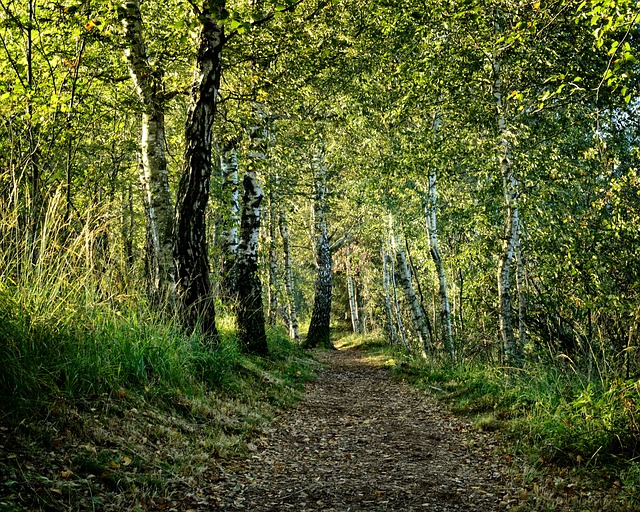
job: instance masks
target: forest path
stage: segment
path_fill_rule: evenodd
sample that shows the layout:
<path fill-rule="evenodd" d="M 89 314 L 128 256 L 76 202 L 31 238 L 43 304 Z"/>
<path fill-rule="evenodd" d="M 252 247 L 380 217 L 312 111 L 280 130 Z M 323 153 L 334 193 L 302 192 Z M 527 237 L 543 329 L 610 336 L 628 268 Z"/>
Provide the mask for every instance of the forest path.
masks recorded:
<path fill-rule="evenodd" d="M 380 362 L 376 363 L 364 353 L 354 350 L 319 352 L 318 357 L 328 365 L 316 381 L 308 385 L 305 400 L 296 407 L 280 416 L 267 428 L 263 437 L 249 447 L 255 452 L 247 460 L 228 463 L 221 468 L 223 473 L 213 487 L 213 498 L 219 508 L 227 510 L 276 511 L 412 511 L 416 510 L 440 512 L 464 510 L 488 511 L 508 509 L 499 468 L 490 454 L 493 441 L 445 411 L 434 399 L 391 378 Z"/>

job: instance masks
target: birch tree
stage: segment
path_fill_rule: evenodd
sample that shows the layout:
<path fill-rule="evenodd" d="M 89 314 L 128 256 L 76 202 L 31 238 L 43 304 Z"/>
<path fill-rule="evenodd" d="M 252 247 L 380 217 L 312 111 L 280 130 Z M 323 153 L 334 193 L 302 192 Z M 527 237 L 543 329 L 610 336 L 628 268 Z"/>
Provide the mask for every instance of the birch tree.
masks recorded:
<path fill-rule="evenodd" d="M 517 364 L 522 357 L 515 339 L 511 313 L 512 305 L 511 276 L 511 268 L 518 242 L 519 226 L 518 191 L 518 182 L 514 171 L 511 144 L 509 137 L 505 112 L 505 103 L 502 92 L 501 69 L 501 62 L 499 56 L 494 56 L 491 61 L 493 75 L 492 92 L 495 104 L 495 115 L 500 148 L 500 171 L 502 179 L 504 203 L 506 210 L 505 215 L 503 244 L 498 267 L 498 284 L 500 332 L 506 361 L 510 364 Z"/>
<path fill-rule="evenodd" d="M 142 106 L 142 120 L 140 180 L 143 188 L 147 228 L 146 242 L 147 248 L 146 254 L 151 302 L 157 305 L 166 304 L 171 310 L 174 301 L 175 289 L 175 268 L 173 258 L 173 207 L 168 177 L 165 149 L 165 97 L 162 68 L 151 66 L 144 38 L 143 21 L 140 9 L 140 0 L 126 0 L 122 6 L 122 20 L 126 45 L 125 53 L 131 77 Z"/>
<path fill-rule="evenodd" d="M 396 236 L 393 230 L 393 219 L 390 215 L 389 220 L 389 228 L 391 240 L 391 245 L 395 253 L 396 259 L 396 278 L 403 289 L 404 293 L 409 309 L 412 322 L 423 357 L 426 357 L 431 348 L 431 342 L 426 318 L 421 306 L 414 288 L 408 263 L 406 254 L 402 243 L 396 240 Z"/>
<path fill-rule="evenodd" d="M 299 345 L 301 341 L 297 314 L 296 309 L 294 292 L 295 293 L 291 254 L 290 243 L 290 236 L 286 213 L 283 208 L 280 213 L 279 222 L 279 228 L 282 240 L 283 248 L 284 272 L 286 295 L 286 302 L 289 336 Z"/>
<path fill-rule="evenodd" d="M 436 272 L 438 277 L 440 305 L 440 316 L 444 348 L 449 352 L 452 359 L 455 357 L 451 321 L 451 314 L 448 294 L 446 277 L 438 240 L 437 223 L 437 176 L 435 167 L 431 166 L 428 176 L 428 193 L 426 211 L 427 225 L 430 253 L 436 268 Z M 440 121 L 438 113 L 434 117 L 433 128 L 434 140 L 436 140 Z"/>
<path fill-rule="evenodd" d="M 345 257 L 345 263 L 347 282 L 347 289 L 352 327 L 354 334 L 363 334 L 363 323 L 361 319 L 358 303 L 357 291 L 353 274 L 351 267 L 351 254 L 348 245 Z"/>
<path fill-rule="evenodd" d="M 262 287 L 258 273 L 258 248 L 260 228 L 261 204 L 264 197 L 263 190 L 258 178 L 257 167 L 266 157 L 267 131 L 264 116 L 256 115 L 256 126 L 251 127 L 250 132 L 251 139 L 250 146 L 249 163 L 243 179 L 243 186 L 242 207 L 240 229 L 240 238 L 237 257 L 237 288 L 238 292 L 237 319 L 240 343 L 247 352 L 255 353 L 264 355 L 268 354 L 264 312 L 262 298 Z"/>
<path fill-rule="evenodd" d="M 332 257 L 326 217 L 327 211 L 327 169 L 323 151 L 318 150 L 313 160 L 314 180 L 314 191 L 313 208 L 314 230 L 315 260 L 316 272 L 313 311 L 305 345 L 312 348 L 317 346 L 332 348 L 333 346 L 330 340 L 330 322 L 333 278 L 332 273 Z"/>
<path fill-rule="evenodd" d="M 185 131 L 185 142 L 184 169 L 178 190 L 175 215 L 175 239 L 174 255 L 177 273 L 178 296 L 182 321 L 189 331 L 199 325 L 204 335 L 210 339 L 216 339 L 215 309 L 212 295 L 206 236 L 206 209 L 209 197 L 209 186 L 212 167 L 212 129 L 218 98 L 222 69 L 221 53 L 225 42 L 224 28 L 217 20 L 223 17 L 225 0 L 204 0 L 201 7 L 193 6 L 201 23 L 196 46 L 196 62 Z"/>
<path fill-rule="evenodd" d="M 236 265 L 239 240 L 239 225 L 240 217 L 239 196 L 238 155 L 233 143 L 222 148 L 221 157 L 222 191 L 222 224 L 219 236 L 219 244 L 222 254 L 222 266 L 220 284 L 221 293 L 222 297 L 235 302 L 237 293 L 237 272 Z"/>

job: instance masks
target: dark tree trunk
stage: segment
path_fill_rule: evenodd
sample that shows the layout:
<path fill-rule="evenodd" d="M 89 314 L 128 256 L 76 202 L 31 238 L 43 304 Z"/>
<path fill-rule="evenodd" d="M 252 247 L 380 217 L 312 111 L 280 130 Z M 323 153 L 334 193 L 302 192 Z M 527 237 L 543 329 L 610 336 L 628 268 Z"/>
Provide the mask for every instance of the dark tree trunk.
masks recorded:
<path fill-rule="evenodd" d="M 237 318 L 240 342 L 245 351 L 262 355 L 268 355 L 268 348 L 265 329 L 265 320 L 263 308 L 261 283 L 257 272 L 258 268 L 258 244 L 260 224 L 260 207 L 263 197 L 263 192 L 258 181 L 255 170 L 252 165 L 246 173 L 243 181 L 244 191 L 242 201 L 242 210 L 237 265 L 237 289 L 238 297 Z"/>
<path fill-rule="evenodd" d="M 320 346 L 328 348 L 332 348 L 330 337 L 330 318 L 332 298 L 332 263 L 329 242 L 326 231 L 318 237 L 317 258 L 317 269 L 315 285 L 315 291 L 313 311 L 305 346 L 312 348 Z"/>
<path fill-rule="evenodd" d="M 176 204 L 174 257 L 176 262 L 179 308 L 182 321 L 186 329 L 191 330 L 199 325 L 206 339 L 217 340 L 214 303 L 212 296 L 206 238 L 206 221 L 205 214 L 209 196 L 209 187 L 212 165 L 212 129 L 221 75 L 221 51 L 224 44 L 224 28 L 214 20 L 221 18 L 225 7 L 224 0 L 205 0 L 199 18 L 202 24 L 197 44 L 196 65 L 185 132 L 185 168 L 180 182 Z"/>

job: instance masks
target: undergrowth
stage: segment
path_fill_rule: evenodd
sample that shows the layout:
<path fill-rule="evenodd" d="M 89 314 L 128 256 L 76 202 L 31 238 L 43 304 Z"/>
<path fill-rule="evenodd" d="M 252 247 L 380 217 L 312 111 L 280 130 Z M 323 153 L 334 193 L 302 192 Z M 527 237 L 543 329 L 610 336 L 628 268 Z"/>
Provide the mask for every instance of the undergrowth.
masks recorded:
<path fill-rule="evenodd" d="M 313 378 L 318 365 L 288 338 L 282 329 L 268 329 L 269 358 L 259 358 L 240 351 L 232 314 L 218 316 L 219 343 L 213 346 L 202 341 L 197 335 L 186 335 L 169 319 L 158 317 L 144 300 L 144 286 L 116 265 L 104 266 L 95 256 L 101 226 L 109 222 L 97 215 L 86 222 L 87 228 L 71 236 L 69 226 L 46 220 L 34 250 L 28 251 L 17 243 L 0 249 L 0 510 L 141 510 L 171 508 L 189 509 L 193 502 L 177 503 L 174 497 L 195 494 L 196 487 L 213 485 L 220 459 L 246 452 L 265 424 L 280 408 L 290 406 L 302 397 L 303 383 Z M 0 234 L 13 233 L 15 223 L 0 224 Z M 46 215 L 60 220 L 53 207 Z M 103 261 L 112 255 L 102 254 Z"/>
<path fill-rule="evenodd" d="M 530 363 L 521 368 L 507 368 L 474 361 L 448 361 L 408 355 L 398 348 L 388 346 L 378 335 L 367 338 L 348 338 L 345 343 L 353 347 L 359 347 L 389 357 L 391 371 L 396 377 L 423 389 L 448 403 L 453 412 L 470 418 L 477 427 L 484 430 L 497 430 L 507 438 L 513 455 L 524 458 L 533 467 L 542 470 L 551 466 L 596 475 L 605 484 L 624 491 L 625 506 L 640 507 L 640 381 L 626 380 L 612 374 L 590 379 L 562 360 L 555 363 Z"/>

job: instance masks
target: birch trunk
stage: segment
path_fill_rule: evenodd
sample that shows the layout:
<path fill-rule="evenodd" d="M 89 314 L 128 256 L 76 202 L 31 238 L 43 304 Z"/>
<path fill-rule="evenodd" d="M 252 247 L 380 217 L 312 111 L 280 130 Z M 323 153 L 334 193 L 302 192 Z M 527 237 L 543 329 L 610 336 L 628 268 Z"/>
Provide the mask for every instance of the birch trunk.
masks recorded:
<path fill-rule="evenodd" d="M 168 177 L 165 149 L 164 96 L 162 81 L 162 71 L 150 66 L 143 34 L 143 25 L 139 0 L 127 0 L 123 5 L 123 14 L 122 21 L 126 44 L 125 55 L 136 92 L 143 106 L 141 143 L 142 165 L 140 171 L 140 180 L 142 185 L 146 218 L 147 264 L 151 303 L 172 309 L 175 295 L 175 268 L 173 258 L 173 207 Z"/>
<path fill-rule="evenodd" d="M 429 332 L 425 316 L 412 283 L 411 273 L 408 265 L 406 255 L 401 243 L 396 243 L 395 237 L 393 233 L 392 218 L 390 219 L 391 245 L 395 252 L 397 262 L 396 271 L 396 278 L 402 287 L 408 304 L 411 318 L 423 356 L 426 357 L 427 353 L 430 348 Z"/>
<path fill-rule="evenodd" d="M 351 270 L 350 259 L 350 254 L 347 249 L 346 260 L 347 286 L 350 311 L 353 332 L 356 334 L 362 334 L 363 330 L 358 306 L 357 291 Z"/>
<path fill-rule="evenodd" d="M 389 340 L 392 345 L 397 343 L 397 338 L 395 326 L 392 302 L 390 289 L 391 287 L 391 281 L 390 270 L 388 261 L 389 257 L 385 250 L 383 248 L 381 253 L 383 268 L 382 266 L 383 278 L 383 288 L 385 296 L 385 308 L 387 315 L 387 331 L 389 335 Z"/>
<path fill-rule="evenodd" d="M 221 163 L 223 202 L 226 209 L 222 224 L 222 229 L 219 236 L 222 259 L 221 294 L 225 300 L 236 301 L 237 290 L 236 279 L 236 264 L 239 239 L 238 231 L 239 225 L 238 161 L 237 150 L 230 148 L 225 148 L 221 156 Z"/>
<path fill-rule="evenodd" d="M 398 328 L 403 346 L 404 346 L 409 353 L 413 352 L 407 338 L 406 333 L 398 296 L 398 288 L 396 278 L 396 268 L 392 252 L 387 254 L 387 255 L 393 293 L 393 300 Z M 392 250 L 391 240 L 389 243 L 391 252 Z"/>
<path fill-rule="evenodd" d="M 518 183 L 514 171 L 511 144 L 508 138 L 507 127 L 504 104 L 502 94 L 501 71 L 501 64 L 499 59 L 493 59 L 492 63 L 494 75 L 492 89 L 496 111 L 496 120 L 501 151 L 500 162 L 500 167 L 503 183 L 503 190 L 506 213 L 503 244 L 498 269 L 499 316 L 500 322 L 500 330 L 506 364 L 519 364 L 521 356 L 515 339 L 511 313 L 512 306 L 511 293 L 511 268 L 518 239 L 519 225 L 519 215 L 517 199 L 518 189 Z"/>
<path fill-rule="evenodd" d="M 269 280 L 268 293 L 268 324 L 275 327 L 278 308 L 278 291 L 279 287 L 278 278 L 277 257 L 276 234 L 276 225 L 277 221 L 273 197 L 273 193 L 269 193 L 268 238 L 268 276 Z"/>
<path fill-rule="evenodd" d="M 224 27 L 215 21 L 222 18 L 225 6 L 225 1 L 204 0 L 200 17 L 201 25 L 196 48 L 196 64 L 185 130 L 185 165 L 178 191 L 175 218 L 175 237 L 174 256 L 177 273 L 178 297 L 181 317 L 185 327 L 191 331 L 199 325 L 206 338 L 212 340 L 217 339 L 214 302 L 212 297 L 206 236 L 206 209 L 208 201 L 212 165 L 212 129 L 217 103 L 221 74 L 221 52 L 225 41 Z"/>
<path fill-rule="evenodd" d="M 237 265 L 237 284 L 238 296 L 237 319 L 240 343 L 245 351 L 262 355 L 268 355 L 268 348 L 265 327 L 265 321 L 262 300 L 262 288 L 258 273 L 258 248 L 260 225 L 260 208 L 263 198 L 263 194 L 254 165 L 250 165 L 245 174 L 243 182 L 244 191 L 242 201 L 242 208 Z"/>
<path fill-rule="evenodd" d="M 527 334 L 527 326 L 526 319 L 527 305 L 525 287 L 525 271 L 522 253 L 522 242 L 520 233 L 519 232 L 516 248 L 517 267 L 516 280 L 518 303 L 518 325 L 519 335 L 517 348 L 519 357 L 523 357 Z"/>
<path fill-rule="evenodd" d="M 300 336 L 299 327 L 295 305 L 294 288 L 294 284 L 290 246 L 290 237 L 286 214 L 283 209 L 280 214 L 279 223 L 279 227 L 283 245 L 283 250 L 285 278 L 285 285 L 287 293 L 286 300 L 287 304 L 289 336 L 299 345 L 301 341 Z"/>
<path fill-rule="evenodd" d="M 326 199 L 327 179 L 326 165 L 323 160 L 323 155 L 317 155 L 314 160 L 315 174 L 313 211 L 314 221 L 316 264 L 315 295 L 311 321 L 305 345 L 310 348 L 321 346 L 333 349 L 330 339 L 330 320 L 332 296 L 332 260 L 326 220 Z"/>
<path fill-rule="evenodd" d="M 440 316 L 444 348 L 449 354 L 452 360 L 455 356 L 452 333 L 451 316 L 444 265 L 440 254 L 437 233 L 437 180 L 435 168 L 429 172 L 429 183 L 428 200 L 426 210 L 428 236 L 431 256 L 436 268 L 439 284 L 440 312 Z M 437 129 L 436 124 L 434 121 L 434 131 Z"/>

